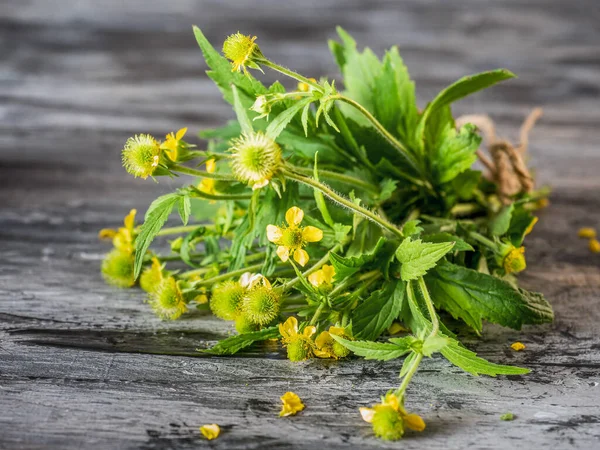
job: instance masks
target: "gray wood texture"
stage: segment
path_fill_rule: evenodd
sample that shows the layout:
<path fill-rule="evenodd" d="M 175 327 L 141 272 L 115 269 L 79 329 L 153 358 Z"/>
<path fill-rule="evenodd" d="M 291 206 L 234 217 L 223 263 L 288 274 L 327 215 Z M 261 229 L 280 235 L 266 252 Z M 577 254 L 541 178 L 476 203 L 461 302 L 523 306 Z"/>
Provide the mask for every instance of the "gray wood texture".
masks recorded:
<path fill-rule="evenodd" d="M 600 5 L 597 0 L 548 0 L 366 1 L 362 0 L 248 1 L 1 0 L 0 13 L 0 449 L 166 449 L 209 448 L 232 449 L 316 448 L 495 449 L 600 449 L 600 255 L 592 255 L 575 233 L 579 226 L 600 226 Z M 133 180 L 120 166 L 119 151 L 126 138 L 136 132 L 165 133 L 186 125 L 193 132 L 225 122 L 233 114 L 204 72 L 205 66 L 190 29 L 197 23 L 215 44 L 236 30 L 258 35 L 262 50 L 276 61 L 311 76 L 338 74 L 325 44 L 339 23 L 376 52 L 397 43 L 414 78 L 422 102 L 460 75 L 506 66 L 520 77 L 459 103 L 458 113 L 488 112 L 497 121 L 501 135 L 515 136 L 523 116 L 534 106 L 545 107 L 545 115 L 531 136 L 532 161 L 541 182 L 553 185 L 551 204 L 528 240 L 529 268 L 521 279 L 526 288 L 543 291 L 555 307 L 556 323 L 519 332 L 487 326 L 481 339 L 467 339 L 471 348 L 493 361 L 528 366 L 534 373 L 520 377 L 471 377 L 438 358 L 425 361 L 409 390 L 408 407 L 425 417 L 428 429 L 422 434 L 409 433 L 399 444 L 376 441 L 356 410 L 396 384 L 399 362 L 319 361 L 293 365 L 276 349 L 230 358 L 199 357 L 193 349 L 230 333 L 225 323 L 201 314 L 168 324 L 155 319 L 138 290 L 119 291 L 103 284 L 98 268 L 106 247 L 95 239 L 98 228 L 117 225 L 130 207 L 143 211 L 156 195 L 169 191 L 176 183 Z M 289 389 L 301 395 L 307 407 L 296 417 L 279 419 L 279 396 Z M 220 423 L 223 436 L 209 443 L 198 434 L 199 424 Z M 508 346 L 518 338 L 528 347 L 516 354 Z M 517 416 L 513 422 L 501 422 L 498 417 L 509 410 Z"/>

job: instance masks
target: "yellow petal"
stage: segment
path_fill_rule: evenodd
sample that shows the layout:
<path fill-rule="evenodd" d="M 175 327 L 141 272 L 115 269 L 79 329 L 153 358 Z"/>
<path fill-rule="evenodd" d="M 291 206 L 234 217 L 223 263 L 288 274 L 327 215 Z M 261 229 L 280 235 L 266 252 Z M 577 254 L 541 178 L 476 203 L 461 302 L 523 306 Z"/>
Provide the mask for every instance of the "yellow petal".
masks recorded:
<path fill-rule="evenodd" d="M 307 326 L 303 331 L 303 335 L 309 338 L 315 333 L 316 333 L 316 327 L 314 326 Z"/>
<path fill-rule="evenodd" d="M 103 240 L 108 239 L 113 239 L 116 235 L 118 230 L 105 228 L 106 229 L 101 229 L 98 234 L 98 238 Z"/>
<path fill-rule="evenodd" d="M 512 344 L 511 347 L 514 351 L 520 351 L 525 349 L 526 347 L 523 343 L 519 342 L 516 342 Z"/>
<path fill-rule="evenodd" d="M 209 440 L 212 440 L 218 437 L 220 433 L 220 427 L 216 424 L 208 424 L 200 427 L 200 431 L 205 438 Z"/>
<path fill-rule="evenodd" d="M 137 210 L 135 209 L 131 209 L 128 215 L 125 217 L 124 222 L 125 228 L 129 229 L 127 230 L 131 230 L 134 228 L 135 216 L 137 212 Z"/>
<path fill-rule="evenodd" d="M 317 287 L 324 283 L 325 282 L 325 278 L 322 270 L 319 270 L 309 275 L 308 278 L 309 282 L 314 286 Z"/>
<path fill-rule="evenodd" d="M 303 267 L 304 267 L 309 260 L 309 256 L 307 252 L 305 250 L 301 249 L 296 249 L 293 256 L 295 261 Z"/>
<path fill-rule="evenodd" d="M 534 217 L 534 218 L 524 232 L 524 236 L 525 236 L 531 233 L 531 232 L 538 221 L 539 220 L 538 217 Z"/>
<path fill-rule="evenodd" d="M 425 429 L 426 425 L 423 419 L 419 415 L 415 414 L 410 414 L 403 416 L 405 426 L 415 431 L 421 432 Z"/>
<path fill-rule="evenodd" d="M 316 345 L 318 349 L 322 350 L 333 343 L 333 338 L 331 338 L 331 335 L 326 331 L 322 331 L 315 340 L 315 345 Z"/>
<path fill-rule="evenodd" d="M 180 140 L 183 138 L 187 131 L 187 127 L 185 128 L 183 128 L 177 131 L 175 138 L 176 140 Z"/>
<path fill-rule="evenodd" d="M 346 336 L 345 332 L 345 328 L 331 326 L 328 331 L 331 335 L 335 335 L 337 336 L 344 337 Z"/>
<path fill-rule="evenodd" d="M 295 206 L 289 208 L 285 215 L 286 222 L 291 226 L 295 226 L 299 225 L 302 221 L 303 220 L 304 212 L 299 208 Z"/>
<path fill-rule="evenodd" d="M 304 405 L 298 395 L 292 392 L 286 392 L 281 398 L 283 405 L 282 409 L 280 413 L 280 417 L 294 415 L 298 412 L 303 410 L 305 406 Z"/>
<path fill-rule="evenodd" d="M 268 240 L 271 242 L 276 243 L 280 240 L 282 236 L 282 232 L 281 228 L 274 225 L 269 224 L 266 229 L 267 235 Z"/>
<path fill-rule="evenodd" d="M 215 159 L 210 159 L 205 162 L 205 167 L 207 172 L 210 173 L 214 173 L 216 169 L 216 164 Z"/>
<path fill-rule="evenodd" d="M 394 410 L 398 411 L 400 406 L 400 402 L 398 398 L 395 394 L 391 393 L 385 396 L 385 400 L 384 404 L 391 406 Z"/>
<path fill-rule="evenodd" d="M 250 285 L 253 275 L 253 274 L 249 272 L 246 272 L 242 274 L 239 280 L 240 285 L 245 288 L 248 288 Z"/>
<path fill-rule="evenodd" d="M 375 414 L 375 410 L 372 408 L 364 407 L 360 407 L 359 409 L 362 417 L 365 422 L 371 423 Z"/>
<path fill-rule="evenodd" d="M 289 247 L 279 246 L 276 251 L 276 253 L 280 258 L 282 262 L 287 262 L 287 261 L 289 258 Z"/>
<path fill-rule="evenodd" d="M 307 242 L 316 242 L 320 241 L 323 237 L 323 231 L 313 226 L 307 226 L 303 228 L 302 235 L 303 240 Z"/>
<path fill-rule="evenodd" d="M 323 272 L 324 280 L 327 283 L 331 284 L 333 283 L 333 279 L 335 276 L 335 268 L 331 265 L 324 265 L 321 270 Z"/>
<path fill-rule="evenodd" d="M 298 332 L 298 322 L 295 317 L 291 316 L 283 323 L 279 325 L 279 331 L 281 335 L 284 339 L 296 335 Z"/>

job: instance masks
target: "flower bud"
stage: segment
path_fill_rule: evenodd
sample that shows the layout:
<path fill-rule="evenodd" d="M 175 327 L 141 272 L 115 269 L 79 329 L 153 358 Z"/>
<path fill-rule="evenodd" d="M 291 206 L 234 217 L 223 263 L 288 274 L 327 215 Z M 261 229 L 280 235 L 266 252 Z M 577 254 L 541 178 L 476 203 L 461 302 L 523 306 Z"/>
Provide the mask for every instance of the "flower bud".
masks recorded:
<path fill-rule="evenodd" d="M 524 255 L 525 249 L 524 247 L 517 248 L 511 245 L 505 245 L 502 251 L 502 265 L 507 274 L 513 273 L 517 273 L 523 271 L 526 267 L 526 260 Z"/>
<path fill-rule="evenodd" d="M 258 325 L 262 326 L 266 325 L 276 319 L 279 314 L 280 308 L 280 299 L 279 294 L 268 285 L 261 285 L 259 284 L 246 293 L 242 302 L 242 310 L 247 318 L 252 322 Z"/>
<path fill-rule="evenodd" d="M 256 118 L 268 117 L 271 111 L 271 105 L 266 96 L 265 95 L 261 95 L 256 98 L 256 100 L 250 109 L 258 113 L 260 115 Z"/>
<path fill-rule="evenodd" d="M 401 416 L 391 405 L 379 405 L 375 407 L 375 412 L 372 419 L 373 430 L 376 436 L 385 440 L 398 440 L 404 435 L 404 424 Z"/>
<path fill-rule="evenodd" d="M 232 141 L 230 150 L 232 153 L 232 160 L 231 165 L 233 173 L 238 180 L 251 185 L 254 190 L 267 185 L 271 179 L 277 172 L 281 166 L 282 160 L 281 149 L 276 143 L 261 132 L 244 135 Z"/>
<path fill-rule="evenodd" d="M 287 356 L 289 360 L 296 362 L 305 360 L 309 358 L 312 354 L 312 348 L 309 340 L 304 339 L 300 336 L 299 338 L 292 341 L 287 344 Z"/>
<path fill-rule="evenodd" d="M 149 134 L 140 134 L 128 139 L 122 151 L 122 162 L 125 169 L 135 177 L 146 178 L 154 173 L 159 164 L 161 156 L 161 151 L 159 143 Z"/>
<path fill-rule="evenodd" d="M 245 314 L 241 314 L 236 317 L 235 322 L 235 327 L 237 332 L 241 334 L 257 331 L 257 325 L 250 320 Z"/>
<path fill-rule="evenodd" d="M 161 281 L 151 296 L 149 303 L 156 314 L 163 320 L 175 320 L 180 317 L 183 313 L 187 311 L 187 307 L 182 293 L 176 281 L 173 277 L 168 277 Z"/>
<path fill-rule="evenodd" d="M 234 320 L 239 313 L 239 309 L 244 293 L 244 289 L 238 282 L 232 281 L 226 281 L 213 288 L 212 294 L 210 302 L 210 307 L 214 315 L 224 320 Z"/>
<path fill-rule="evenodd" d="M 132 286 L 135 284 L 134 271 L 134 255 L 128 252 L 118 249 L 113 249 L 105 258 L 102 263 L 101 270 L 104 280 L 111 285 L 122 288 L 127 288 Z"/>

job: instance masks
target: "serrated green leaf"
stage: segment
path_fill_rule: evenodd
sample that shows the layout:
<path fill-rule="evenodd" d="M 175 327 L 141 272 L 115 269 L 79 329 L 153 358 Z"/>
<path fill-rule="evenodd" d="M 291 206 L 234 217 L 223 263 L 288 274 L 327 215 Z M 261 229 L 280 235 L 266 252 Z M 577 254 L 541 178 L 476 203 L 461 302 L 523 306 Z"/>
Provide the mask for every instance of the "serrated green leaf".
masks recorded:
<path fill-rule="evenodd" d="M 476 132 L 476 128 L 469 123 L 461 128 L 458 133 L 452 125 L 447 125 L 445 129 L 438 145 L 434 147 L 431 153 L 432 167 L 433 175 L 437 183 L 442 184 L 451 181 L 455 178 L 462 172 L 468 170 L 477 159 L 476 152 L 479 147 L 482 138 Z"/>
<path fill-rule="evenodd" d="M 426 338 L 423 343 L 421 348 L 421 352 L 425 356 L 430 357 L 434 353 L 439 352 L 450 343 L 450 339 L 448 337 L 440 335 L 434 335 Z"/>
<path fill-rule="evenodd" d="M 494 377 L 498 375 L 520 375 L 530 373 L 529 369 L 512 366 L 496 364 L 488 361 L 482 358 L 478 357 L 476 353 L 469 350 L 464 347 L 456 340 L 450 339 L 449 344 L 441 349 L 441 354 L 453 364 L 467 372 L 477 376 L 482 374 Z"/>
<path fill-rule="evenodd" d="M 413 220 L 408 221 L 403 225 L 402 230 L 403 234 L 408 237 L 409 236 L 417 235 L 423 232 L 423 228 L 418 225 L 422 222 L 421 221 L 417 219 L 413 219 Z"/>
<path fill-rule="evenodd" d="M 498 214 L 491 220 L 489 226 L 491 234 L 495 236 L 503 236 L 508 230 L 511 222 L 512 216 L 514 209 L 514 204 L 510 204 L 502 208 Z"/>
<path fill-rule="evenodd" d="M 505 69 L 494 70 L 464 77 L 454 83 L 440 92 L 427 106 L 423 112 L 417 128 L 417 133 L 418 139 L 422 141 L 427 122 L 429 118 L 434 112 L 455 102 L 471 94 L 491 86 L 499 82 L 515 77 L 513 73 Z"/>
<path fill-rule="evenodd" d="M 396 280 L 386 282 L 381 289 L 375 291 L 356 308 L 352 314 L 352 328 L 354 336 L 361 339 L 369 340 L 373 340 L 380 336 L 382 332 L 386 330 L 399 315 L 404 301 L 405 293 L 405 284 L 401 281 Z"/>
<path fill-rule="evenodd" d="M 424 242 L 438 243 L 449 242 L 454 242 L 455 244 L 452 250 L 457 251 L 474 251 L 474 248 L 469 244 L 457 236 L 449 233 L 443 232 L 439 232 L 420 236 Z"/>
<path fill-rule="evenodd" d="M 242 132 L 244 134 L 252 134 L 253 130 L 252 124 L 248 116 L 248 111 L 242 104 L 237 87 L 233 83 L 231 86 L 234 101 L 233 105 L 236 116 Z"/>
<path fill-rule="evenodd" d="M 336 335 L 331 334 L 331 337 L 351 351 L 355 354 L 363 357 L 367 360 L 375 360 L 386 361 L 400 357 L 410 352 L 411 351 L 409 339 L 405 338 L 406 342 L 396 338 L 397 342 L 393 343 L 389 342 L 384 343 L 369 341 L 352 341 L 344 339 Z"/>
<path fill-rule="evenodd" d="M 175 205 L 180 200 L 180 194 L 176 193 L 170 193 L 162 196 L 153 201 L 146 213 L 144 222 L 140 229 L 139 233 L 135 240 L 135 252 L 134 277 L 137 279 L 141 271 L 143 259 L 151 243 L 169 217 Z"/>
<path fill-rule="evenodd" d="M 231 355 L 236 353 L 242 349 L 249 346 L 255 342 L 269 339 L 278 338 L 280 335 L 277 325 L 273 327 L 266 328 L 259 331 L 236 335 L 225 339 L 219 342 L 214 346 L 208 349 L 198 349 L 198 351 L 214 355 Z"/>
<path fill-rule="evenodd" d="M 378 251 L 382 248 L 386 241 L 387 240 L 381 236 L 370 253 L 364 253 L 359 256 L 343 257 L 334 253 L 330 253 L 330 261 L 335 269 L 335 280 L 340 281 L 347 277 L 352 276 L 368 263 L 374 259 Z"/>
<path fill-rule="evenodd" d="M 418 239 L 414 241 L 408 236 L 400 245 L 396 251 L 396 256 L 402 264 L 401 269 L 401 276 L 404 281 L 414 280 L 427 273 L 427 271 L 434 267 L 441 258 L 452 249 L 455 244 L 454 242 L 436 243 L 425 243 Z"/>
<path fill-rule="evenodd" d="M 444 262 L 428 273 L 425 279 L 434 303 L 439 307 L 446 310 L 455 317 L 462 320 L 476 331 L 481 332 L 483 319 L 518 330 L 525 324 L 538 324 L 550 322 L 554 319 L 552 309 L 542 295 L 514 289 L 509 283 L 493 276 L 450 263 Z"/>
<path fill-rule="evenodd" d="M 296 102 L 276 116 L 268 125 L 266 131 L 266 135 L 275 140 L 290 122 L 298 112 L 313 101 L 312 96 L 307 98 L 303 99 Z"/>
<path fill-rule="evenodd" d="M 183 224 L 183 225 L 187 225 L 191 211 L 191 201 L 189 196 L 185 195 L 180 197 L 178 205 L 178 211 Z"/>

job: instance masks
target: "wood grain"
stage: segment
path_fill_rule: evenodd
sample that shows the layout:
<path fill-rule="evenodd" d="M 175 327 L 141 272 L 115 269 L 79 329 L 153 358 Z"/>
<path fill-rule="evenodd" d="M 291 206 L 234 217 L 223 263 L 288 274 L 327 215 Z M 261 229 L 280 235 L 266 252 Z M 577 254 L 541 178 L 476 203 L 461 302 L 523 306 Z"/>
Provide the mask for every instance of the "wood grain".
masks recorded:
<path fill-rule="evenodd" d="M 576 235 L 577 227 L 600 225 L 600 126 L 600 8 L 596 0 L 551 0 L 363 1 L 357 0 L 239 1 L 3 0 L 0 11 L 0 323 L 0 448 L 14 449 L 327 448 L 485 449 L 600 448 L 600 261 Z M 486 112 L 498 121 L 500 134 L 515 137 L 521 120 L 533 106 L 545 107 L 545 116 L 531 135 L 532 159 L 541 181 L 554 187 L 551 207 L 545 210 L 528 246 L 529 269 L 522 278 L 526 288 L 543 291 L 556 308 L 556 323 L 519 332 L 488 326 L 482 338 L 465 337 L 471 348 L 493 361 L 529 366 L 534 372 L 524 377 L 475 378 L 436 358 L 426 361 L 409 389 L 408 406 L 427 420 L 427 431 L 392 445 L 375 440 L 356 411 L 395 384 L 400 363 L 360 361 L 289 363 L 276 348 L 253 349 L 235 358 L 199 357 L 195 350 L 231 332 L 223 322 L 198 314 L 170 324 L 155 319 L 138 290 L 118 291 L 103 284 L 98 269 L 105 247 L 96 241 L 97 229 L 117 224 L 132 206 L 143 212 L 152 199 L 179 183 L 132 180 L 120 167 L 119 152 L 125 138 L 138 131 L 160 135 L 186 125 L 196 131 L 222 123 L 233 115 L 204 73 L 205 67 L 190 28 L 197 23 L 216 44 L 233 31 L 258 34 L 263 51 L 280 63 L 312 76 L 338 76 L 326 44 L 338 23 L 377 52 L 397 43 L 415 79 L 422 104 L 444 85 L 465 74 L 498 67 L 511 68 L 520 78 L 460 102 L 457 113 Z M 308 408 L 296 417 L 278 419 L 279 396 L 289 389 L 300 394 Z M 198 425 L 215 422 L 223 427 L 222 437 L 209 443 L 199 436 Z M 524 352 L 513 353 L 508 346 L 517 338 L 528 345 Z M 515 422 L 501 422 L 500 414 L 515 412 Z"/>

